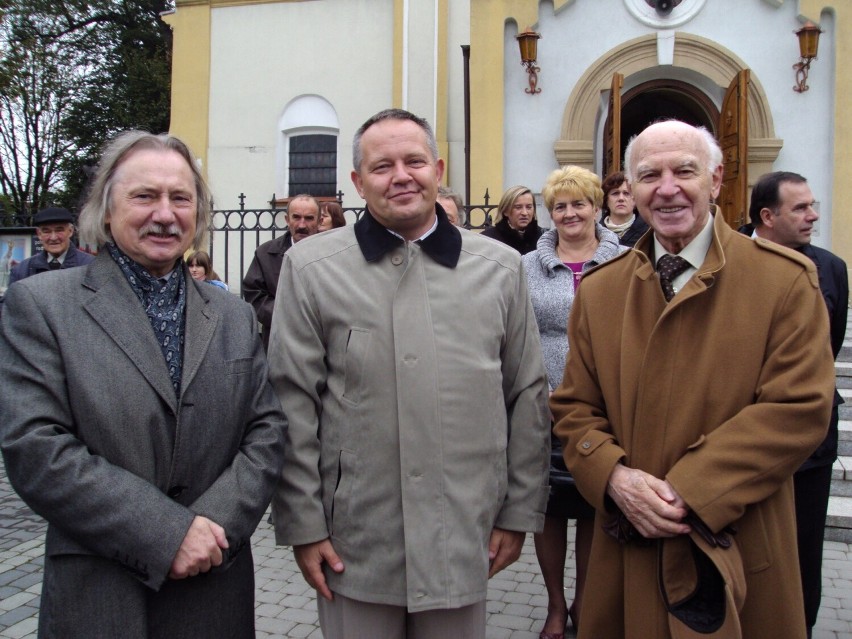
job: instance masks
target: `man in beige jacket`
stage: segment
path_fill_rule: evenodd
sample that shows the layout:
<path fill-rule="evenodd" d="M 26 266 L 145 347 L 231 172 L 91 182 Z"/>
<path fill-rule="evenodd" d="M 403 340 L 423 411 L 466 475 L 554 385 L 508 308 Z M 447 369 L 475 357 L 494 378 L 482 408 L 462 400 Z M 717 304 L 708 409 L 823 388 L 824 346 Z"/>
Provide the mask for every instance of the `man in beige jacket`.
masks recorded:
<path fill-rule="evenodd" d="M 355 135 L 352 179 L 368 208 L 357 224 L 305 240 L 286 252 L 278 287 L 289 295 L 277 297 L 270 346 L 271 378 L 291 422 L 282 476 L 273 507 L 278 544 L 291 544 L 306 580 L 317 590 L 320 621 L 325 637 L 417 637 L 441 639 L 484 637 L 487 578 L 518 558 L 526 531 L 541 530 L 547 491 L 547 389 L 538 336 L 518 253 L 451 224 L 435 199 L 443 168 L 429 124 L 404 110 L 387 110 L 368 120 Z"/>

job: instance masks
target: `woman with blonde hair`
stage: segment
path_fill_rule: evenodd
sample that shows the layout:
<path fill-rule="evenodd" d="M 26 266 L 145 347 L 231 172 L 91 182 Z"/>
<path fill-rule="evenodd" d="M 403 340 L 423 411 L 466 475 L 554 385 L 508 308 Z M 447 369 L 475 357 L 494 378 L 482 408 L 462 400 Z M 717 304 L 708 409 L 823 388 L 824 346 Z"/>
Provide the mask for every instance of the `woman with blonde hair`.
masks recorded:
<path fill-rule="evenodd" d="M 494 226 L 482 230 L 482 235 L 502 242 L 513 248 L 523 255 L 535 250 L 537 242 L 543 231 L 539 226 L 536 219 L 536 210 L 534 198 L 530 189 L 524 186 L 513 186 L 506 190 L 500 200 L 494 219 Z"/>
<path fill-rule="evenodd" d="M 584 273 L 590 268 L 616 256 L 627 247 L 620 247 L 617 235 L 596 222 L 603 200 L 600 178 L 593 173 L 577 166 L 566 166 L 551 173 L 541 193 L 554 225 L 542 234 L 535 250 L 523 258 L 532 303 L 541 338 L 541 343 L 551 392 L 561 384 L 569 346 L 566 327 L 572 304 Z M 543 532 L 534 536 L 536 553 L 548 595 L 548 613 L 540 639 L 563 639 L 569 616 L 575 629 L 580 619 L 582 596 L 592 539 L 594 510 L 579 493 L 564 463 L 560 442 L 552 436 L 550 490 Z M 569 608 L 564 598 L 564 568 L 567 552 L 567 519 L 577 519 L 575 546 L 576 578 L 574 601 Z"/>

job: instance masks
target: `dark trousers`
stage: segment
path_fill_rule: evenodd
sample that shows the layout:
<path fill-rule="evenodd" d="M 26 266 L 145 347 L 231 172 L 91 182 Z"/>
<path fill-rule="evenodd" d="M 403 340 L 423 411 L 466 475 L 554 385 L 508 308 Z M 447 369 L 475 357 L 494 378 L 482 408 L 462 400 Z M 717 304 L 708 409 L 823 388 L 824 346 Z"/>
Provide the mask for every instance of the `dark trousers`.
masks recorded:
<path fill-rule="evenodd" d="M 830 464 L 799 471 L 794 474 L 795 506 L 797 527 L 798 551 L 804 599 L 805 614 L 808 636 L 816 621 L 821 599 L 821 574 L 825 525 L 830 489 L 832 467 Z"/>

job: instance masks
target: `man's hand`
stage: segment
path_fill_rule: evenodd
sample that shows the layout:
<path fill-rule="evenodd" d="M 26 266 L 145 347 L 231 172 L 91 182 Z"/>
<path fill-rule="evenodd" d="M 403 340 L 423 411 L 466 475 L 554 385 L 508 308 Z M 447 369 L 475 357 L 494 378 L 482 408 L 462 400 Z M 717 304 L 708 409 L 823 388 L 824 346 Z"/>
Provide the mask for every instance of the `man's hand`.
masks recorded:
<path fill-rule="evenodd" d="M 328 537 L 321 541 L 309 544 L 294 546 L 294 556 L 306 582 L 328 600 L 333 601 L 333 594 L 328 587 L 322 569 L 322 562 L 328 563 L 332 570 L 337 573 L 343 572 L 344 566 L 340 558 L 336 553 Z"/>
<path fill-rule="evenodd" d="M 642 536 L 648 538 L 657 538 L 670 537 L 690 533 L 690 527 L 682 522 L 688 511 L 688 506 L 677 493 L 668 481 L 659 479 L 643 471 L 618 464 L 610 475 L 607 492 L 622 512 Z"/>
<path fill-rule="evenodd" d="M 510 531 L 494 527 L 492 531 L 489 542 L 489 578 L 514 562 L 519 558 L 523 545 L 525 537 L 525 532 Z"/>
<path fill-rule="evenodd" d="M 204 516 L 195 516 L 172 562 L 169 576 L 173 579 L 181 579 L 209 571 L 211 567 L 221 565 L 223 561 L 222 550 L 229 547 L 224 528 Z"/>

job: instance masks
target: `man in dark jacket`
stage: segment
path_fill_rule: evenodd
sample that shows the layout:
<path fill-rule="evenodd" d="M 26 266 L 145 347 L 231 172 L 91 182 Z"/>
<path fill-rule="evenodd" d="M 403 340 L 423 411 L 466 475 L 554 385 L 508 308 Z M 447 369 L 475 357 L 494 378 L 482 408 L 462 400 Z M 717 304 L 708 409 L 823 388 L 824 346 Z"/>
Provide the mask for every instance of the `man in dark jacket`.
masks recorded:
<path fill-rule="evenodd" d="M 293 244 L 318 232 L 320 203 L 311 195 L 302 194 L 292 198 L 288 206 L 285 218 L 289 229 L 282 235 L 259 246 L 242 282 L 242 297 L 254 307 L 258 320 L 262 327 L 261 334 L 264 350 L 268 350 L 269 334 L 279 276 L 284 255 Z"/>
<path fill-rule="evenodd" d="M 750 218 L 756 236 L 775 242 L 804 254 L 814 262 L 818 271 L 819 286 L 829 312 L 831 345 L 835 359 L 843 344 L 846 329 L 849 289 L 846 263 L 830 251 L 811 245 L 811 238 L 814 223 L 819 219 L 819 213 L 814 208 L 814 198 L 805 178 L 795 173 L 778 171 L 762 176 L 754 186 L 750 206 Z M 844 401 L 836 391 L 827 437 L 823 442 L 794 475 L 796 518 L 799 557 L 809 638 L 816 620 L 821 598 L 822 550 L 831 479 L 832 465 L 837 456 L 838 438 L 838 405 Z"/>
<path fill-rule="evenodd" d="M 94 257 L 77 249 L 71 242 L 74 231 L 73 218 L 71 212 L 64 208 L 53 207 L 40 210 L 33 218 L 33 223 L 36 227 L 36 235 L 41 242 L 44 250 L 31 257 L 24 260 L 13 269 L 10 275 L 10 284 L 30 276 L 50 270 L 71 268 L 88 264 L 93 261 Z"/>

